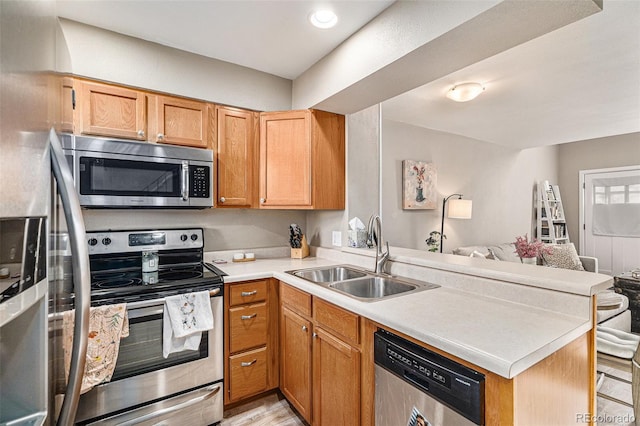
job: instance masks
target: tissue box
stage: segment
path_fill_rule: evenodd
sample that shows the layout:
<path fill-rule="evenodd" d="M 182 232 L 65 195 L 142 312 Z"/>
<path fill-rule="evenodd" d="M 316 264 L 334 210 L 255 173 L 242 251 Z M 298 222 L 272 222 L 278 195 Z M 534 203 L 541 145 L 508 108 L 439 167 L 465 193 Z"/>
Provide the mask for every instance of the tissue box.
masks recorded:
<path fill-rule="evenodd" d="M 363 248 L 367 247 L 367 232 L 364 230 L 348 230 L 348 247 Z"/>

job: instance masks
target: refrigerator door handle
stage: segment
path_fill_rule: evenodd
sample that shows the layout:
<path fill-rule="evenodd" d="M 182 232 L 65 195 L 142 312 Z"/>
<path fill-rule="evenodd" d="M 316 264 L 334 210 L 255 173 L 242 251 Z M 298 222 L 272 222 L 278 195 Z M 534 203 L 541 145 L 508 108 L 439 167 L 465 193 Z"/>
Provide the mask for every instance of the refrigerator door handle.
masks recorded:
<path fill-rule="evenodd" d="M 61 144 L 53 128 L 50 132 L 50 150 L 52 170 L 57 183 L 59 194 L 61 198 L 64 214 L 67 224 L 72 254 L 72 261 L 73 281 L 75 296 L 75 310 L 74 335 L 68 383 L 57 424 L 66 426 L 74 423 L 80 397 L 80 392 L 85 366 L 88 340 L 90 304 L 90 276 L 88 248 L 86 242 L 86 233 L 77 192 L 74 186 L 72 174 L 64 155 Z"/>

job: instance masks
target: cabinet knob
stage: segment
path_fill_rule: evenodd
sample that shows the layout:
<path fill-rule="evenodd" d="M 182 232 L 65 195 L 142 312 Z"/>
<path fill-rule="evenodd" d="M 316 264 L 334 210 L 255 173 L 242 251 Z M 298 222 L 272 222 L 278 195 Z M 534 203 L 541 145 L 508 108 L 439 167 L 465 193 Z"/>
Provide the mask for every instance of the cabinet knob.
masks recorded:
<path fill-rule="evenodd" d="M 317 338 L 318 337 L 317 333 L 314 332 L 312 335 L 313 338 Z"/>
<path fill-rule="evenodd" d="M 220 197 L 220 203 L 224 203 L 226 201 L 225 197 Z"/>
<path fill-rule="evenodd" d="M 145 134 L 144 130 L 139 130 L 137 133 L 138 136 L 140 137 L 144 137 L 145 135 Z"/>
<path fill-rule="evenodd" d="M 306 332 L 307 331 L 307 327 L 303 325 L 302 328 L 302 330 Z"/>
<path fill-rule="evenodd" d="M 164 139 L 164 134 L 160 133 L 158 133 L 157 137 L 157 141 L 158 139 L 159 141 Z"/>
<path fill-rule="evenodd" d="M 266 200 L 265 198 L 260 198 L 260 203 L 263 204 L 267 201 Z"/>

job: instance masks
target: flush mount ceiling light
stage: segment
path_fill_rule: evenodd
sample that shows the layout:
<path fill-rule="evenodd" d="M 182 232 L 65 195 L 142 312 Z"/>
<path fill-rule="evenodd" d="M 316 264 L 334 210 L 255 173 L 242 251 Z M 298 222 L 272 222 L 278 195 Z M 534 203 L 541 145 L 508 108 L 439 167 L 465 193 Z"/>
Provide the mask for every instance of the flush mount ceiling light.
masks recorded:
<path fill-rule="evenodd" d="M 475 98 L 484 91 L 484 87 L 479 83 L 469 82 L 471 83 L 466 83 L 458 84 L 451 88 L 446 94 L 447 97 L 457 102 L 466 102 L 471 100 Z"/>
<path fill-rule="evenodd" d="M 317 10 L 309 15 L 309 20 L 311 24 L 318 28 L 325 29 L 331 28 L 337 24 L 338 19 L 336 15 L 333 11 L 327 10 Z"/>

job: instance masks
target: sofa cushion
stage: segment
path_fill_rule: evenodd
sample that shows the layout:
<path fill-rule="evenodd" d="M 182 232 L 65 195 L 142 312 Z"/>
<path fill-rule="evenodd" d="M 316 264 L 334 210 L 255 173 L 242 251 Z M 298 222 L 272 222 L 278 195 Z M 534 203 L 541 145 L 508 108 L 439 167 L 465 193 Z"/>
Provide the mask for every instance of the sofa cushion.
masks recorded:
<path fill-rule="evenodd" d="M 515 245 L 512 243 L 505 243 L 497 245 L 489 246 L 489 248 L 493 254 L 498 260 L 505 261 L 516 262 L 520 263 L 520 259 L 515 251 Z"/>
<path fill-rule="evenodd" d="M 459 247 L 452 250 L 452 253 L 456 255 L 467 256 L 467 257 L 471 256 L 474 251 L 476 251 L 480 253 L 485 253 L 489 252 L 487 246 L 467 246 L 465 247 Z"/>
<path fill-rule="evenodd" d="M 583 271 L 585 270 L 578 255 L 573 243 L 566 244 L 546 244 L 545 246 L 553 248 L 551 254 L 545 253 L 542 254 L 543 265 L 551 267 Z"/>

